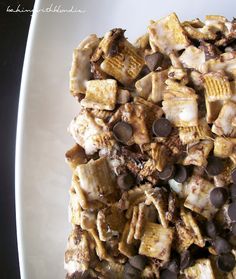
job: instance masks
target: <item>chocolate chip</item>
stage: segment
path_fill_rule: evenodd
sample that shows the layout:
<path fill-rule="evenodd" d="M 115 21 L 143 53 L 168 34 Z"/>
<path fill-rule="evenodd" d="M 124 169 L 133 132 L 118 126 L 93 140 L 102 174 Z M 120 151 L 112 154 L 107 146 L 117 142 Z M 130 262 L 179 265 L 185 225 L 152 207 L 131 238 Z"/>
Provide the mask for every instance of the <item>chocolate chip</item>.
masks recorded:
<path fill-rule="evenodd" d="M 169 136 L 172 130 L 172 125 L 169 120 L 168 120 L 165 118 L 161 118 L 159 119 L 158 119 L 153 122 L 152 129 L 154 134 L 159 137 L 165 137 Z"/>
<path fill-rule="evenodd" d="M 218 257 L 216 261 L 217 266 L 221 271 L 225 272 L 229 272 L 233 270 L 235 266 L 235 258 L 233 254 L 231 253 L 226 253 L 228 254 L 224 254 L 219 256 Z"/>
<path fill-rule="evenodd" d="M 135 268 L 142 271 L 144 268 L 146 264 L 147 260 L 145 256 L 139 255 L 135 255 L 137 256 L 134 256 L 130 258 L 129 259 L 129 263 Z"/>
<path fill-rule="evenodd" d="M 236 198 L 236 184 L 232 184 L 230 187 L 230 192 L 232 200 L 235 200 Z"/>
<path fill-rule="evenodd" d="M 113 128 L 113 134 L 116 139 L 117 140 L 123 143 L 125 143 L 130 140 L 131 136 L 132 138 L 133 131 L 132 126 L 126 122 L 122 121 L 121 121 L 117 123 L 116 123 Z"/>
<path fill-rule="evenodd" d="M 227 200 L 228 198 L 228 191 L 223 187 L 217 187 L 213 189 L 210 193 L 210 200 L 212 204 L 213 205 L 215 206 L 213 207 L 219 208 L 223 206 Z"/>
<path fill-rule="evenodd" d="M 161 271 L 160 278 L 161 279 L 177 279 L 177 274 L 167 269 L 163 269 L 165 270 Z"/>
<path fill-rule="evenodd" d="M 206 224 L 206 233 L 209 237 L 214 238 L 217 236 L 218 232 L 218 231 L 215 224 L 211 221 L 207 221 Z"/>
<path fill-rule="evenodd" d="M 208 163 L 206 169 L 208 174 L 214 176 L 219 174 L 223 171 L 224 167 L 223 161 L 219 158 L 213 156 L 208 158 Z"/>
<path fill-rule="evenodd" d="M 231 176 L 234 184 L 236 184 L 236 168 L 232 171 Z"/>
<path fill-rule="evenodd" d="M 179 183 L 182 183 L 186 181 L 188 177 L 188 173 L 186 167 L 182 166 L 183 165 L 179 165 L 176 167 L 176 171 L 174 176 L 174 180 Z"/>
<path fill-rule="evenodd" d="M 124 279 L 126 279 L 137 278 L 137 279 L 141 278 L 140 271 L 132 266 L 128 263 L 126 263 L 124 269 Z"/>
<path fill-rule="evenodd" d="M 227 253 L 231 251 L 231 246 L 228 242 L 228 241 L 221 237 L 217 236 L 214 242 L 214 246 L 217 253 L 218 254 L 222 254 Z"/>
<path fill-rule="evenodd" d="M 164 58 L 164 55 L 162 53 L 158 52 L 148 55 L 145 56 L 145 62 L 148 67 L 151 70 L 149 71 L 154 71 L 159 65 L 160 67 Z"/>
<path fill-rule="evenodd" d="M 122 173 L 124 174 L 120 174 L 117 178 L 117 183 L 120 188 L 120 189 L 124 190 L 128 190 L 134 186 L 135 184 L 135 179 L 131 173 Z"/>
<path fill-rule="evenodd" d="M 193 264 L 193 260 L 189 250 L 185 250 L 181 255 L 180 264 L 180 269 L 183 270 L 188 267 L 192 265 Z"/>
<path fill-rule="evenodd" d="M 236 200 L 235 202 L 231 203 L 228 208 L 228 214 L 229 216 L 232 221 L 236 221 Z"/>
<path fill-rule="evenodd" d="M 163 171 L 158 173 L 159 178 L 162 180 L 168 180 L 172 178 L 173 178 L 173 177 L 175 173 L 175 166 L 173 165 L 167 165 L 163 170 Z"/>
<path fill-rule="evenodd" d="M 234 236 L 236 236 L 236 223 L 233 223 L 232 226 L 231 231 Z"/>

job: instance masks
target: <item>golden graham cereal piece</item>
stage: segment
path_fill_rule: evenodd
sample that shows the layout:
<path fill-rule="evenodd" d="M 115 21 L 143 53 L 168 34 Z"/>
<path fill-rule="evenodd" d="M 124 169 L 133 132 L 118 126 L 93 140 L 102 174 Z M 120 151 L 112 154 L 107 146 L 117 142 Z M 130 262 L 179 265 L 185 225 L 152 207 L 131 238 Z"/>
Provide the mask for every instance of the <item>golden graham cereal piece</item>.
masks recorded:
<path fill-rule="evenodd" d="M 91 212 L 88 208 L 88 210 L 83 210 L 81 213 L 81 223 L 80 225 L 83 230 L 88 230 L 96 228 L 96 216 L 95 212 Z"/>
<path fill-rule="evenodd" d="M 222 100 L 227 100 L 231 98 L 232 94 L 232 93 L 228 77 L 219 72 L 215 73 L 210 73 L 203 75 L 205 93 L 206 95 L 206 99 L 211 102 L 213 101 Z"/>
<path fill-rule="evenodd" d="M 162 144 L 156 143 L 152 143 L 151 146 L 151 156 L 154 161 L 154 164 L 156 168 L 156 170 L 161 171 L 163 170 L 169 160 L 169 153 L 170 153 L 166 146 Z"/>
<path fill-rule="evenodd" d="M 229 138 L 223 137 L 216 137 L 214 141 L 214 156 L 224 158 L 228 158 L 231 154 L 233 150 L 234 144 Z"/>
<path fill-rule="evenodd" d="M 220 136 L 224 136 L 235 137 L 236 135 L 236 127 L 233 126 L 232 123 L 233 120 L 236 115 L 236 104 L 230 101 L 227 101 L 223 106 L 219 114 L 212 127 L 212 132 Z"/>
<path fill-rule="evenodd" d="M 114 192 L 115 188 L 114 182 L 108 162 L 106 157 L 102 157 L 96 160 L 91 160 L 86 164 L 79 165 L 76 170 L 80 181 L 80 186 L 82 190 L 86 196 L 89 201 L 98 200 L 98 201 Z"/>
<path fill-rule="evenodd" d="M 125 41 L 121 50 L 116 54 L 112 56 L 106 56 L 100 67 L 104 72 L 113 77 L 123 84 L 128 85 L 132 83 L 136 78 L 142 69 L 144 65 L 144 60 L 138 53 L 135 47 L 127 41 Z"/>
<path fill-rule="evenodd" d="M 129 232 L 130 226 L 129 222 L 127 222 L 124 228 L 123 233 L 121 237 L 121 239 L 118 245 L 118 248 L 120 252 L 124 255 L 128 257 L 131 257 L 135 255 L 135 248 L 132 244 L 128 244 L 127 241 L 128 236 Z"/>
<path fill-rule="evenodd" d="M 142 169 L 140 170 L 139 175 L 142 177 L 146 177 L 152 175 L 156 170 L 156 168 L 155 161 L 151 159 L 147 160 L 149 161 L 146 161 Z"/>
<path fill-rule="evenodd" d="M 206 180 L 201 177 L 196 176 L 192 176 L 189 182 L 187 187 L 191 190 L 187 197 L 185 201 L 184 206 L 201 215 L 208 219 L 212 218 L 212 216 L 217 212 L 217 208 L 213 207 L 210 201 L 210 194 L 211 190 L 215 187 L 212 183 Z"/>
<path fill-rule="evenodd" d="M 89 206 L 86 195 L 85 194 L 82 190 L 80 184 L 80 182 L 78 176 L 75 174 L 76 170 L 73 175 L 72 178 L 72 185 L 71 185 L 74 190 L 76 193 L 77 194 L 80 205 L 83 209 L 85 209 L 89 208 Z"/>
<path fill-rule="evenodd" d="M 223 172 L 214 177 L 214 182 L 215 186 L 220 187 L 227 186 L 234 181 L 232 181 L 232 177 L 231 175 L 232 171 L 236 168 L 236 163 L 235 156 L 233 159 L 231 156 L 235 154 L 235 152 L 233 152 L 230 157 L 230 158 L 231 160 L 226 166 Z"/>
<path fill-rule="evenodd" d="M 146 75 L 142 78 L 136 81 L 135 86 L 135 87 L 137 91 L 137 95 L 145 99 L 148 99 L 151 93 L 152 89 L 152 80 L 153 72 L 150 72 L 150 73 Z"/>
<path fill-rule="evenodd" d="M 128 219 L 131 218 L 131 215 L 133 211 L 133 207 L 136 205 L 137 205 L 146 201 L 146 198 L 145 191 L 151 189 L 153 184 L 147 183 L 144 184 L 140 186 L 137 186 L 133 188 L 127 192 L 123 193 L 121 200 L 124 196 L 128 201 L 128 209 L 126 213 L 126 216 Z"/>
<path fill-rule="evenodd" d="M 150 45 L 151 45 L 154 52 L 156 51 L 156 48 L 162 52 L 166 54 L 168 54 L 173 50 L 177 50 L 175 51 L 181 50 L 186 48 L 190 43 L 186 35 L 184 30 L 181 25 L 177 16 L 174 12 L 168 16 L 150 24 L 148 28 Z"/>
<path fill-rule="evenodd" d="M 140 203 L 138 206 L 138 215 L 137 222 L 135 228 L 134 238 L 137 239 L 141 239 L 147 218 L 147 208 L 145 204 L 146 203 Z"/>
<path fill-rule="evenodd" d="M 138 218 L 138 206 L 134 206 L 133 208 L 133 212 L 130 225 L 129 232 L 127 238 L 127 242 L 128 244 L 132 244 L 134 241 L 134 237 L 136 225 Z"/>
<path fill-rule="evenodd" d="M 211 262 L 209 259 L 200 259 L 198 260 L 197 260 L 194 266 L 189 267 L 184 270 L 184 274 L 187 278 L 196 279 L 205 279 L 207 274 L 207 279 L 214 279 L 216 278 L 213 272 L 213 270 Z"/>
<path fill-rule="evenodd" d="M 201 72 L 205 74 L 211 72 L 223 71 L 230 77 L 228 78 L 234 79 L 236 75 L 236 53 L 234 52 L 227 52 L 220 55 L 220 56 L 214 59 L 210 59 L 203 64 L 199 70 Z"/>
<path fill-rule="evenodd" d="M 85 93 L 86 89 L 86 82 L 90 79 L 91 75 L 90 59 L 94 50 L 98 46 L 99 42 L 99 38 L 95 35 L 90 35 L 81 42 L 78 47 L 74 50 L 72 64 L 70 72 L 70 88 L 71 94 L 75 96 L 80 93 Z"/>
<path fill-rule="evenodd" d="M 188 47 L 187 47 L 184 52 L 183 52 L 179 58 L 179 59 L 184 66 L 184 67 L 198 70 L 200 67 L 205 61 L 205 55 L 204 51 L 192 45 Z"/>
<path fill-rule="evenodd" d="M 98 236 L 97 231 L 96 229 L 90 229 L 89 232 L 90 236 L 94 239 L 95 245 L 95 247 L 96 253 L 100 260 L 105 259 L 109 258 L 108 257 L 106 250 L 104 247 L 103 243 L 101 241 Z"/>
<path fill-rule="evenodd" d="M 182 85 L 167 78 L 166 82 L 167 86 L 166 91 L 163 96 L 163 100 L 162 104 L 163 106 L 163 110 L 165 114 L 167 119 L 172 122 L 175 126 L 180 127 L 196 126 L 198 123 L 198 115 L 197 96 L 195 92 L 192 88 Z"/>
<path fill-rule="evenodd" d="M 169 227 L 168 226 L 168 221 L 166 217 L 166 213 L 168 210 L 168 198 L 167 194 L 165 190 L 161 188 L 154 188 L 147 191 L 145 191 L 145 193 L 147 197 L 148 203 L 151 202 L 155 207 L 158 213 L 161 225 L 165 228 Z"/>
<path fill-rule="evenodd" d="M 145 104 L 137 103 L 126 103 L 119 108 L 110 119 L 109 121 L 109 125 L 113 125 L 119 121 L 123 121 L 126 122 L 132 126 L 133 134 L 133 136 L 130 141 L 129 144 L 135 143 L 140 145 L 145 143 L 149 143 L 150 141 L 149 131 L 147 127 L 147 117 L 150 114 L 154 115 L 158 114 L 158 115 L 162 114 L 162 109 L 161 111 L 160 107 L 156 106 L 156 110 L 149 110 Z M 154 104 L 150 104 L 150 106 L 155 106 Z M 146 100 L 141 99 L 144 101 Z"/>
<path fill-rule="evenodd" d="M 212 40 L 216 39 L 216 32 L 213 32 L 211 28 L 205 25 L 204 27 L 200 28 L 194 28 L 193 26 L 185 24 L 187 25 L 183 26 L 184 29 L 188 36 L 193 39 L 198 40 Z"/>
<path fill-rule="evenodd" d="M 85 150 L 79 145 L 77 144 L 72 147 L 72 148 L 67 151 L 65 155 L 66 161 L 70 166 L 72 169 L 73 171 L 79 164 L 83 164 L 87 162 L 87 157 L 85 153 Z"/>
<path fill-rule="evenodd" d="M 193 165 L 201 167 L 205 167 L 207 164 L 207 160 L 208 156 L 212 149 L 214 144 L 212 140 L 203 140 L 198 143 L 193 145 L 188 148 L 187 149 L 187 154 L 185 158 L 183 160 L 183 165 Z"/>
<path fill-rule="evenodd" d="M 159 259 L 164 261 L 168 261 L 170 256 L 171 246 L 173 238 L 174 232 L 175 231 L 171 228 L 165 228 L 161 225 L 155 223 L 147 222 L 144 229 L 144 233 L 141 239 L 141 243 L 139 249 L 139 254 Z"/>
<path fill-rule="evenodd" d="M 175 126 L 180 127 L 196 126 L 198 122 L 198 114 L 197 103 L 196 99 L 193 98 L 189 99 L 185 99 L 173 98 L 172 100 L 170 99 L 165 101 L 164 99 L 163 104 L 163 109 L 165 113 L 167 119 L 175 125 Z"/>
<path fill-rule="evenodd" d="M 92 154 L 96 151 L 89 143 L 88 145 L 88 140 L 90 136 L 98 134 L 102 132 L 104 124 L 102 125 L 92 117 L 91 113 L 85 110 L 81 110 L 79 114 L 72 120 L 69 126 L 68 130 L 76 142 L 78 144 L 82 146 L 85 150 L 86 154 Z"/>
<path fill-rule="evenodd" d="M 90 108 L 105 110 L 112 110 L 115 108 L 117 92 L 117 81 L 112 79 L 108 79 L 104 80 L 91 80 L 87 82 L 87 87 L 86 94 L 85 98 L 81 101 L 81 105 L 85 107 Z"/>
<path fill-rule="evenodd" d="M 201 247 L 204 247 L 205 243 L 205 241 L 203 237 L 200 229 L 197 223 L 190 210 L 185 209 L 187 208 L 181 207 L 180 214 L 181 218 L 186 226 L 190 228 L 193 233 L 193 239 L 195 244 Z"/>
<path fill-rule="evenodd" d="M 65 253 L 65 268 L 69 270 L 73 273 L 73 272 L 80 271 L 82 272 L 88 269 L 89 267 L 90 262 L 91 258 L 91 253 L 90 244 L 91 240 L 89 236 L 88 232 L 84 231 L 77 227 L 75 227 L 71 232 L 69 236 L 67 245 L 67 249 Z"/>
<path fill-rule="evenodd" d="M 187 127 L 180 127 L 179 130 L 179 135 L 180 139 L 183 144 L 197 143 L 200 140 L 207 139 L 211 139 L 212 134 L 209 126 L 204 118 L 200 119 L 197 126 Z"/>
<path fill-rule="evenodd" d="M 209 102 L 206 97 L 205 99 L 206 111 L 207 111 L 206 115 L 206 119 L 207 123 L 213 123 L 217 118 L 219 114 L 221 109 L 222 109 L 223 103 L 225 101 L 217 100 L 219 101 Z"/>
<path fill-rule="evenodd" d="M 163 92 L 165 91 L 166 87 L 165 81 L 167 80 L 168 75 L 168 70 L 162 70 L 164 71 L 153 72 L 152 75 L 152 87 L 151 94 L 148 99 L 149 100 L 155 103 L 162 101 L 163 97 Z"/>
<path fill-rule="evenodd" d="M 95 152 L 99 150 L 104 154 L 106 154 L 110 151 L 111 151 L 114 146 L 115 148 L 116 142 L 111 132 L 101 132 L 101 133 L 94 135 L 90 136 L 87 141 L 86 144 L 86 145 L 90 145 L 90 148 Z"/>
<path fill-rule="evenodd" d="M 80 225 L 81 219 L 81 215 L 82 209 L 80 205 L 79 198 L 74 189 L 75 188 L 71 188 L 69 191 L 70 198 L 69 205 L 69 210 L 68 214 L 69 218 L 69 222 L 75 225 Z"/>
<path fill-rule="evenodd" d="M 194 242 L 194 236 L 192 230 L 183 223 L 184 222 L 180 220 L 175 223 L 176 232 L 176 236 L 177 238 L 175 242 L 174 243 L 176 250 L 180 253 L 181 253 L 190 247 Z"/>

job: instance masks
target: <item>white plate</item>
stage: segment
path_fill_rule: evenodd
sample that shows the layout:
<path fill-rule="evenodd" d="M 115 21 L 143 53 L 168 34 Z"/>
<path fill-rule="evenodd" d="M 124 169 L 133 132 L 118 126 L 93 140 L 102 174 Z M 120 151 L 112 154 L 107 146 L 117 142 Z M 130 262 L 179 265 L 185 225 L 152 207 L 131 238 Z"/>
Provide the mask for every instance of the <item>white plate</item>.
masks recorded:
<path fill-rule="evenodd" d="M 68 88 L 68 72 L 70 67 L 73 48 L 77 46 L 78 42 L 89 34 L 96 33 L 100 36 L 113 27 L 121 27 L 127 29 L 126 35 L 132 41 L 144 32 L 150 19 L 157 19 L 170 13 L 175 10 L 181 19 L 203 18 L 204 14 L 221 14 L 232 18 L 236 9 L 236 1 L 196 0 L 167 0 L 163 1 L 151 0 L 142 1 L 132 0 L 110 0 L 58 1 L 54 0 L 52 5 L 62 5 L 62 8 L 71 8 L 85 10 L 85 13 L 34 13 L 31 24 L 25 58 L 20 97 L 18 120 L 16 152 L 16 203 L 17 229 L 21 277 L 30 279 L 63 278 L 63 256 L 70 225 L 67 221 L 68 191 L 70 184 L 70 170 L 64 162 L 64 153 L 72 145 L 72 141 L 66 131 L 68 124 L 78 110 L 78 106 L 75 100 L 70 96 Z M 35 5 L 35 9 L 50 7 L 48 0 L 38 0 Z"/>

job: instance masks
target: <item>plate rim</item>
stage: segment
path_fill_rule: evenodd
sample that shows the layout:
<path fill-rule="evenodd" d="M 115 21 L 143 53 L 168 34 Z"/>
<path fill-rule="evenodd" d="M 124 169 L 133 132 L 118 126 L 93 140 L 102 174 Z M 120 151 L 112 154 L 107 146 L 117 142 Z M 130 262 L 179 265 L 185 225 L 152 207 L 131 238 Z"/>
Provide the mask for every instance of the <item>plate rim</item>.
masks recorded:
<path fill-rule="evenodd" d="M 21 163 L 22 159 L 22 147 L 24 139 L 23 133 L 25 122 L 25 110 L 26 100 L 28 95 L 27 88 L 29 67 L 30 65 L 30 55 L 35 35 L 34 31 L 36 27 L 37 21 L 37 11 L 40 5 L 41 0 L 35 0 L 33 11 L 28 34 L 25 52 L 23 66 L 22 70 L 20 90 L 18 107 L 17 120 L 16 133 L 15 156 L 15 214 L 17 243 L 18 257 L 20 273 L 20 278 L 24 279 L 26 278 L 25 261 L 25 255 L 23 247 L 23 238 L 22 215 L 22 201 L 21 194 L 22 185 L 21 181 L 22 173 Z"/>

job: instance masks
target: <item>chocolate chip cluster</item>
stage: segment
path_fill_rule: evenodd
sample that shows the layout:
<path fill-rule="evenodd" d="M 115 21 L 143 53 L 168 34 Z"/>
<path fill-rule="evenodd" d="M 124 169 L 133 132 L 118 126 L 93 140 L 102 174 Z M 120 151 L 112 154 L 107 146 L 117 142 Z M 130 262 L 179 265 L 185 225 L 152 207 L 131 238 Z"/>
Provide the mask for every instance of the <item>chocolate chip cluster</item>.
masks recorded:
<path fill-rule="evenodd" d="M 70 91 L 78 102 L 78 114 L 71 122 L 68 129 L 76 144 L 66 154 L 66 160 L 72 169 L 72 178 L 70 190 L 69 219 L 72 226 L 65 255 L 65 268 L 67 272 L 67 279 L 78 278 L 123 279 L 121 278 L 201 279 L 236 278 L 236 61 L 236 25 L 235 20 L 230 21 L 223 16 L 207 15 L 204 23 L 199 19 L 180 22 L 176 13 L 156 21 L 151 21 L 147 32 L 132 45 L 125 37 L 125 31 L 120 28 L 113 29 L 100 38 L 95 35 L 91 35 L 84 39 L 74 51 L 70 77 Z"/>

